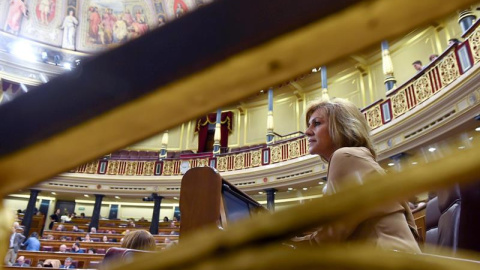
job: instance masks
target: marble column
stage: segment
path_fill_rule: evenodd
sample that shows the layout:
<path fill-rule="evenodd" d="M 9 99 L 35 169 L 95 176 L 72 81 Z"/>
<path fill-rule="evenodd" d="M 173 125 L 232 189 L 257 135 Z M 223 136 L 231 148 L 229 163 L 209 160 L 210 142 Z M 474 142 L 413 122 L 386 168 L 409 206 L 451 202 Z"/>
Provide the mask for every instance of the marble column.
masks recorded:
<path fill-rule="evenodd" d="M 41 191 L 34 189 L 30 190 L 30 197 L 27 206 L 26 212 L 24 213 L 24 217 L 22 221 L 22 225 L 24 226 L 24 234 L 27 238 L 29 235 L 30 231 L 34 213 L 35 205 L 36 205 L 37 197 L 40 192 Z"/>
<path fill-rule="evenodd" d="M 275 193 L 277 190 L 273 188 L 267 188 L 269 189 L 265 189 L 265 190 L 267 197 L 267 208 L 270 212 L 274 212 L 275 210 Z"/>
<path fill-rule="evenodd" d="M 152 235 L 157 234 L 158 234 L 159 225 L 160 211 L 161 206 L 161 202 L 164 197 L 157 195 L 159 194 L 153 193 L 152 196 L 154 200 L 154 207 L 151 222 L 150 228 L 150 232 Z"/>
<path fill-rule="evenodd" d="M 100 194 L 95 194 L 95 203 L 92 215 L 90 224 L 89 225 L 89 232 L 93 226 L 94 227 L 95 227 L 97 230 L 99 226 L 99 222 L 100 216 L 101 206 L 103 199 L 104 195 Z"/>
<path fill-rule="evenodd" d="M 381 45 L 382 53 L 383 72 L 384 74 L 384 82 L 386 89 L 386 91 L 390 91 L 396 87 L 396 80 L 394 76 L 393 66 L 391 58 L 389 51 L 389 46 L 388 41 L 382 41 Z"/>
<path fill-rule="evenodd" d="M 273 108 L 273 89 L 271 86 L 268 91 L 268 104 L 267 123 L 267 130 L 266 141 L 267 145 L 275 143 L 274 142 L 274 127 Z"/>

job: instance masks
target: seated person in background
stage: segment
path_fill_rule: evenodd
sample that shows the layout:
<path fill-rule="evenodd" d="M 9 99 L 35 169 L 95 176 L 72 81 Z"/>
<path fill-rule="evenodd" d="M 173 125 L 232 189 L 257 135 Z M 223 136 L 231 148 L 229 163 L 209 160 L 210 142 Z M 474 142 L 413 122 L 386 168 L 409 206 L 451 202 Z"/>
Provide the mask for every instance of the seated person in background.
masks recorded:
<path fill-rule="evenodd" d="M 37 266 L 38 269 L 40 266 L 40 268 L 43 267 L 44 261 L 40 261 L 42 260 L 38 261 Z"/>
<path fill-rule="evenodd" d="M 130 220 L 127 226 L 130 227 L 135 227 L 136 226 L 133 220 Z"/>
<path fill-rule="evenodd" d="M 87 253 L 90 254 L 96 254 L 96 250 L 93 248 L 89 248 Z"/>
<path fill-rule="evenodd" d="M 175 228 L 176 226 L 174 221 L 173 220 L 170 224 L 171 229 L 172 228 Z"/>
<path fill-rule="evenodd" d="M 81 236 L 77 236 L 76 238 L 75 236 L 75 241 L 80 242 L 82 241 L 82 237 Z"/>
<path fill-rule="evenodd" d="M 419 72 L 423 69 L 423 65 L 421 61 L 419 60 L 417 60 L 412 63 L 412 64 L 414 68 L 417 72 Z"/>
<path fill-rule="evenodd" d="M 82 241 L 83 242 L 92 242 L 94 241 L 90 238 L 90 234 L 88 233 L 87 232 L 85 236 Z"/>
<path fill-rule="evenodd" d="M 38 236 L 37 232 L 33 232 L 24 244 L 24 247 L 25 245 L 27 251 L 39 251 L 40 249 L 40 241 L 38 240 Z"/>
<path fill-rule="evenodd" d="M 54 240 L 54 236 L 50 234 L 48 236 L 47 234 L 46 240 Z"/>
<path fill-rule="evenodd" d="M 167 238 L 165 238 L 164 243 L 166 244 L 165 249 L 168 249 L 178 244 L 178 240 L 172 240 L 174 241 L 170 240 L 167 236 Z"/>
<path fill-rule="evenodd" d="M 48 259 L 44 261 L 43 266 L 43 267 L 58 268 L 56 269 L 60 268 L 61 264 L 60 260 L 56 259 Z"/>
<path fill-rule="evenodd" d="M 376 153 L 369 135 L 370 129 L 363 114 L 352 102 L 342 99 L 333 99 L 331 100 L 320 100 L 310 105 L 306 112 L 307 128 L 305 132 L 308 139 L 309 154 L 319 155 L 328 164 L 327 181 L 325 195 L 329 196 L 349 190 L 353 190 L 364 183 L 366 176 L 370 174 L 385 174 L 384 170 L 376 161 Z M 382 249 L 393 250 L 414 253 L 421 253 L 418 244 L 415 240 L 416 228 L 412 214 L 406 202 L 395 202 L 378 206 L 361 213 L 352 216 L 347 220 L 338 221 L 316 228 L 314 232 L 303 237 L 295 237 L 292 241 L 309 241 L 310 244 L 319 245 L 330 242 L 351 242 L 368 243 Z"/>
<path fill-rule="evenodd" d="M 25 262 L 25 258 L 24 256 L 20 256 L 17 258 L 17 262 L 13 264 L 13 266 L 22 267 L 30 267 L 30 265 L 26 263 Z"/>
<path fill-rule="evenodd" d="M 178 221 L 176 216 L 173 217 L 173 222 L 177 222 Z"/>
<path fill-rule="evenodd" d="M 132 249 L 143 250 L 154 251 L 156 248 L 156 243 L 154 238 L 148 231 L 144 230 L 136 230 L 126 234 L 123 240 L 121 247 L 126 248 Z"/>
<path fill-rule="evenodd" d="M 79 242 L 75 242 L 72 244 L 72 248 L 71 252 L 74 253 L 83 253 L 85 252 L 81 249 L 80 248 L 80 244 Z"/>
<path fill-rule="evenodd" d="M 147 220 L 143 217 L 142 217 L 138 220 L 141 222 L 146 222 Z"/>
<path fill-rule="evenodd" d="M 97 233 L 97 229 L 94 227 L 92 227 L 90 231 L 90 233 Z"/>
<path fill-rule="evenodd" d="M 165 222 L 169 222 L 169 219 L 166 215 L 163 220 Z"/>
<path fill-rule="evenodd" d="M 64 265 L 61 265 L 60 268 L 62 269 L 66 269 L 75 268 L 75 267 L 72 263 L 72 259 L 69 257 L 68 256 L 65 260 Z"/>
<path fill-rule="evenodd" d="M 431 62 L 438 58 L 438 55 L 437 54 L 433 54 L 429 56 L 429 59 Z"/>
<path fill-rule="evenodd" d="M 63 245 L 60 245 L 59 250 L 60 253 L 66 253 L 67 251 L 67 246 L 65 244 L 61 244 Z"/>
<path fill-rule="evenodd" d="M 124 235 L 125 235 L 129 233 L 130 231 L 131 230 L 127 229 L 123 232 L 121 233 Z"/>
<path fill-rule="evenodd" d="M 68 213 L 67 211 L 65 214 L 60 217 L 62 218 L 60 218 L 62 223 L 71 222 L 71 218 L 69 214 Z"/>
<path fill-rule="evenodd" d="M 109 242 L 108 238 L 105 234 L 102 238 L 102 242 L 107 243 Z"/>
<path fill-rule="evenodd" d="M 73 232 L 84 232 L 84 230 L 78 228 L 78 226 L 74 225 L 72 229 Z"/>
<path fill-rule="evenodd" d="M 66 231 L 66 230 L 63 224 L 59 224 L 56 229 L 56 231 Z"/>
<path fill-rule="evenodd" d="M 63 242 L 66 241 L 67 241 L 67 240 L 66 236 L 61 236 L 59 240 Z"/>
<path fill-rule="evenodd" d="M 84 219 L 85 218 L 85 214 L 84 213 L 80 213 L 80 218 Z"/>

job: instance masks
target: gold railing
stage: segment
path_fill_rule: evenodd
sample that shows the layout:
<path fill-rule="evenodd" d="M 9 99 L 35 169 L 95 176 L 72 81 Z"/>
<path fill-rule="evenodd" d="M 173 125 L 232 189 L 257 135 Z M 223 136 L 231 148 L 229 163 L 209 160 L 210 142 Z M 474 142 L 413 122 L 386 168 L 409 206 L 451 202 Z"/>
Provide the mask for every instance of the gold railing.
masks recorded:
<path fill-rule="evenodd" d="M 134 176 L 169 176 L 182 175 L 180 167 L 183 163 L 188 162 L 188 168 L 211 166 L 220 172 L 241 170 L 256 167 L 258 167 L 294 159 L 308 154 L 307 141 L 304 136 L 298 138 L 266 147 L 234 153 L 221 154 L 214 157 L 184 158 L 167 159 L 155 161 L 101 159 L 84 164 L 70 171 L 72 173 L 98 174 L 107 175 Z"/>

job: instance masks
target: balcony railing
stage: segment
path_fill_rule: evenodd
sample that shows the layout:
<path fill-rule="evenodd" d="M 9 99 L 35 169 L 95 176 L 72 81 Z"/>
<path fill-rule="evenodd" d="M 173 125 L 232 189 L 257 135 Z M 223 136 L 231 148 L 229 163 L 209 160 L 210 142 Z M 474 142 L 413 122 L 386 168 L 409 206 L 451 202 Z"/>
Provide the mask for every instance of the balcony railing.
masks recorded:
<path fill-rule="evenodd" d="M 480 61 L 480 30 L 477 23 L 471 27 L 464 42 L 452 45 L 448 48 L 436 59 L 429 64 L 420 72 L 403 84 L 395 89 L 387 93 L 386 100 L 382 99 L 370 105 L 362 110 L 370 127 L 374 129 L 381 127 L 400 117 L 409 111 L 413 110 L 420 104 L 434 97 L 437 93 L 441 92 L 450 84 Z"/>
<path fill-rule="evenodd" d="M 80 166 L 70 171 L 72 173 L 79 173 L 109 175 L 134 176 L 173 176 L 182 175 L 181 167 L 185 166 L 189 168 L 209 166 L 215 168 L 220 172 L 233 171 L 263 166 L 294 159 L 308 154 L 307 141 L 303 135 L 296 138 L 292 138 L 286 141 L 263 147 L 256 147 L 251 149 L 238 152 L 222 154 L 215 156 L 193 155 L 177 158 L 169 158 L 161 160 L 140 160 L 106 159 L 96 160 Z"/>

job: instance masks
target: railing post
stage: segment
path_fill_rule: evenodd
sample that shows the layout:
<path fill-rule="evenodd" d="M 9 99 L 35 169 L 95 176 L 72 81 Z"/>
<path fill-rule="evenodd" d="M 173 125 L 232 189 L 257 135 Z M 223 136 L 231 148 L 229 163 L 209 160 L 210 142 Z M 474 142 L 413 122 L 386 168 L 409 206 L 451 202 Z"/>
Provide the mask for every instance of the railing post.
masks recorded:
<path fill-rule="evenodd" d="M 167 149 L 169 138 L 168 134 L 168 130 L 166 130 L 163 134 L 162 138 L 160 154 L 159 153 L 159 158 L 162 159 L 167 157 Z"/>
<path fill-rule="evenodd" d="M 267 197 L 267 208 L 270 212 L 274 212 L 275 210 L 275 194 L 277 190 L 273 188 L 267 188 L 269 189 L 265 189 L 265 190 Z"/>
<path fill-rule="evenodd" d="M 389 51 L 389 46 L 388 41 L 384 40 L 386 41 L 382 41 L 381 45 L 382 53 L 383 71 L 385 78 L 384 82 L 386 89 L 386 91 L 389 91 L 395 88 L 396 80 L 394 76 L 393 66 Z"/>
<path fill-rule="evenodd" d="M 221 132 L 221 109 L 217 109 L 216 120 L 214 135 L 214 143 L 213 148 L 214 146 L 213 153 L 215 155 L 220 154 L 220 150 Z"/>
<path fill-rule="evenodd" d="M 324 100 L 329 100 L 328 89 L 327 73 L 327 69 L 326 66 L 322 66 L 321 69 L 321 75 L 322 93 L 322 97 L 320 97 Z"/>
<path fill-rule="evenodd" d="M 271 86 L 268 91 L 268 105 L 267 124 L 267 131 L 266 140 L 267 145 L 270 145 L 274 143 L 274 133 L 273 135 L 274 129 L 273 109 L 273 89 Z"/>

